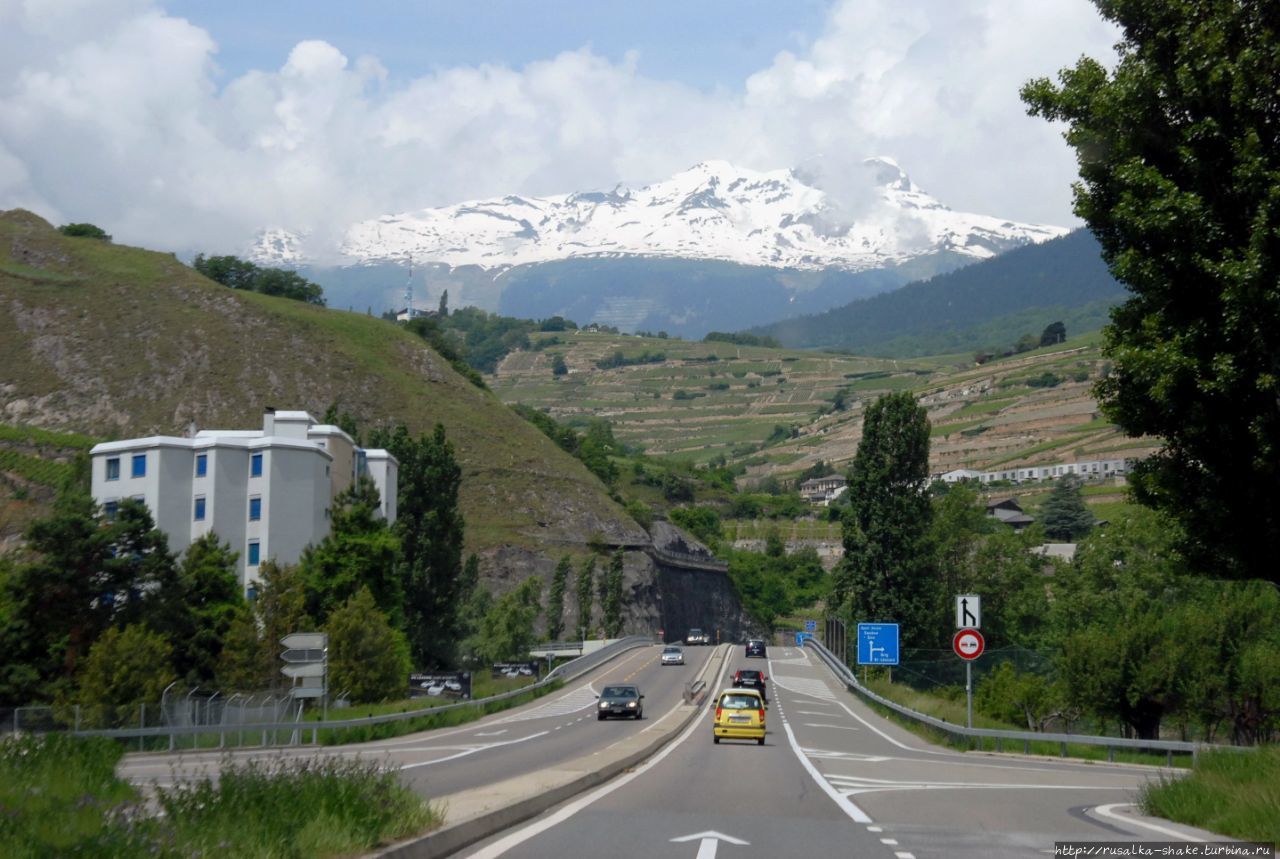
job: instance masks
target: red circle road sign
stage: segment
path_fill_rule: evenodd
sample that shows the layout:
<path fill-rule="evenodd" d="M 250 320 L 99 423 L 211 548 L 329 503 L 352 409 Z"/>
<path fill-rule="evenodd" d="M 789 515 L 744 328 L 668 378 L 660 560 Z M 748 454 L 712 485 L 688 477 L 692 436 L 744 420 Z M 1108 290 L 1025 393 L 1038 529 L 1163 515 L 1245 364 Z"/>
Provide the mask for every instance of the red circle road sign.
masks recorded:
<path fill-rule="evenodd" d="M 953 650 L 961 658 L 967 660 L 973 660 L 982 654 L 985 648 L 985 641 L 981 633 L 975 629 L 961 629 L 953 636 Z"/>

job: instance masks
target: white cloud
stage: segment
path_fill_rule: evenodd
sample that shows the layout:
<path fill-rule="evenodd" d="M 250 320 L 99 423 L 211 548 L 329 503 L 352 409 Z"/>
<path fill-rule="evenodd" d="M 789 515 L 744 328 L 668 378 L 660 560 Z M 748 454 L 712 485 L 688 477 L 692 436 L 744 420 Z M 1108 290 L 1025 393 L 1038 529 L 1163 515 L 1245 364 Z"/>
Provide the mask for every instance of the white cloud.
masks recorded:
<path fill-rule="evenodd" d="M 325 239 L 358 218 L 498 194 L 543 194 L 657 180 L 701 160 L 726 159 L 764 170 L 795 165 L 819 155 L 832 188 L 846 187 L 854 212 L 859 181 L 839 182 L 839 173 L 871 154 L 893 154 L 920 186 L 954 207 L 1025 220 L 1066 222 L 1075 163 L 1055 128 L 1025 115 L 1016 90 L 1029 77 L 1051 74 L 1083 53 L 1106 57 L 1115 36 L 1085 0 L 993 0 L 963 4 L 933 0 L 850 0 L 834 7 L 826 30 L 807 50 L 783 54 L 744 82 L 741 92 L 709 92 L 639 76 L 634 55 L 615 63 L 583 47 L 516 69 L 492 65 L 448 68 L 396 86 L 375 57 L 348 58 L 340 45 L 308 40 L 297 44 L 276 70 L 251 71 L 220 88 L 215 84 L 217 47 L 206 31 L 143 0 L 0 0 L 0 207 L 28 206 L 55 220 L 97 222 L 122 241 L 180 250 L 234 251 L 263 225 L 285 225 Z"/>

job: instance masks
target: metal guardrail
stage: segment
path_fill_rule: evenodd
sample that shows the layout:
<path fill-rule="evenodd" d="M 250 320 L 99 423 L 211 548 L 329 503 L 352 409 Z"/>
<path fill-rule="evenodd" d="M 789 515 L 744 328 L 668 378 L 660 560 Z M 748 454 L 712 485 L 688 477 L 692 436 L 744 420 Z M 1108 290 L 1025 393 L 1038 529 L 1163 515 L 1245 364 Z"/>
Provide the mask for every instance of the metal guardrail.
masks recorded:
<path fill-rule="evenodd" d="M 647 546 L 644 550 L 656 560 L 669 566 L 720 573 L 727 573 L 729 564 L 719 559 L 662 549 L 655 546 Z"/>
<path fill-rule="evenodd" d="M 217 749 L 224 746 L 226 734 L 262 732 L 263 745 L 297 745 L 301 734 L 312 732 L 312 743 L 316 742 L 317 732 L 371 726 L 407 720 L 467 707 L 480 706 L 514 697 L 546 686 L 558 680 L 569 682 L 628 650 L 653 644 L 653 637 L 636 635 L 619 639 L 601 649 L 558 666 L 537 683 L 483 698 L 398 713 L 348 719 L 305 722 L 295 720 L 224 725 L 168 725 L 146 728 L 70 730 L 66 733 L 75 736 L 95 736 L 122 739 L 169 737 L 172 748 L 174 737 L 219 735 L 220 739 Z M 289 743 L 266 743 L 267 733 L 286 732 L 291 739 Z"/>
<path fill-rule="evenodd" d="M 1022 742 L 1027 753 L 1031 742 L 1051 742 L 1060 744 L 1060 756 L 1067 757 L 1067 744 L 1098 746 L 1108 748 L 1108 761 L 1114 760 L 1115 749 L 1132 749 L 1165 751 L 1169 765 L 1175 752 L 1191 754 L 1193 759 L 1202 751 L 1212 749 L 1246 750 L 1246 747 L 1228 746 L 1196 742 L 1150 739 L 1140 739 L 1040 732 L 974 728 L 945 721 L 911 709 L 883 697 L 862 685 L 852 670 L 816 639 L 806 639 L 802 645 L 817 653 L 848 689 L 905 717 L 954 735 L 971 739 L 991 738 L 996 741 L 997 751 L 1002 751 L 1004 741 Z"/>

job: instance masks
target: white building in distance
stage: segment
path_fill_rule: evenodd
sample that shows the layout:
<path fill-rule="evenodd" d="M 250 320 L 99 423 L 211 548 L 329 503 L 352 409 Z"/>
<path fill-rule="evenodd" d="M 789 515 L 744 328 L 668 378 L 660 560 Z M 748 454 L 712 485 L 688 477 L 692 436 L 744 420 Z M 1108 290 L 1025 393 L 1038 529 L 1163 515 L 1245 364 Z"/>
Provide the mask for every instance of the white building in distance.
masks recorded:
<path fill-rule="evenodd" d="M 195 540 L 212 531 L 238 553 L 237 571 L 243 589 L 252 590 L 260 563 L 270 558 L 284 564 L 297 562 L 306 546 L 320 542 L 329 532 L 332 500 L 364 474 L 372 479 L 381 497 L 380 512 L 389 524 L 395 522 L 398 462 L 387 450 L 360 448 L 349 435 L 336 426 L 320 424 L 306 411 L 278 411 L 266 409 L 262 430 L 203 430 L 188 438 L 156 436 L 103 443 L 92 447 L 92 496 L 111 516 L 121 500 L 131 498 L 145 502 L 173 552 L 182 553 Z"/>

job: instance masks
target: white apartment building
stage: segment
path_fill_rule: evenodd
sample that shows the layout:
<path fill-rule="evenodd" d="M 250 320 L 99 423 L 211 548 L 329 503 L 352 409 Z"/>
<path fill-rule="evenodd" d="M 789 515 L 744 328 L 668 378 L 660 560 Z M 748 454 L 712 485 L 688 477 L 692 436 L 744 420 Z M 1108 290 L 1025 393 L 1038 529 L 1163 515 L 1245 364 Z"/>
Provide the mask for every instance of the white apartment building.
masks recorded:
<path fill-rule="evenodd" d="M 238 553 L 237 572 L 245 592 L 252 592 L 260 563 L 269 558 L 284 564 L 297 562 L 306 546 L 320 542 L 329 532 L 332 499 L 365 474 L 373 480 L 381 499 L 380 511 L 388 523 L 395 522 L 398 462 L 387 450 L 360 448 L 349 435 L 336 426 L 320 424 L 306 411 L 278 411 L 266 409 L 262 430 L 203 430 L 188 438 L 159 436 L 100 443 L 92 448 L 92 495 L 110 516 L 122 499 L 133 498 L 145 502 L 173 552 L 181 553 L 196 539 L 212 531 Z"/>

